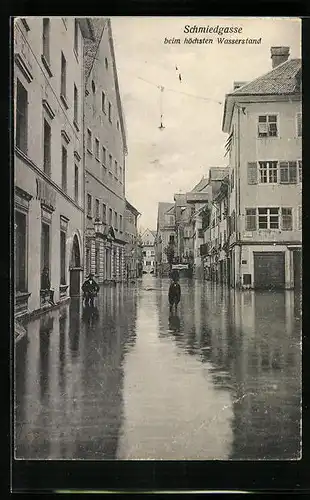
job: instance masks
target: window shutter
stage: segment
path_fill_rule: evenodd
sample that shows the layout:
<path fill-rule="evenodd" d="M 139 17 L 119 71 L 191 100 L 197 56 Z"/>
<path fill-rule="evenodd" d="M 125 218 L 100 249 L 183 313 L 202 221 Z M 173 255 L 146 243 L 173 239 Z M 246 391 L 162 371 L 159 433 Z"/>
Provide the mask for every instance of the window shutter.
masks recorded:
<path fill-rule="evenodd" d="M 297 116 L 297 136 L 300 137 L 302 136 L 302 113 L 298 113 Z"/>
<path fill-rule="evenodd" d="M 288 164 L 288 162 L 284 161 L 285 162 L 280 162 L 280 183 L 284 183 L 287 184 L 289 179 L 288 178 L 289 174 L 288 169 L 289 169 Z"/>
<path fill-rule="evenodd" d="M 248 171 L 247 169 L 248 177 L 248 184 L 255 185 L 253 184 L 257 184 L 257 163 L 255 162 L 249 162 L 248 165 Z"/>

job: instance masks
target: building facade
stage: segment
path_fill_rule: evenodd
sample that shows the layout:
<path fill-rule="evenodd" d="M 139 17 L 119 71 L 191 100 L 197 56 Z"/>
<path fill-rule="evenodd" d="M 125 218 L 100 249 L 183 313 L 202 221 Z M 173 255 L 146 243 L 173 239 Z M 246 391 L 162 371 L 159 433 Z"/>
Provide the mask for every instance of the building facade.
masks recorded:
<path fill-rule="evenodd" d="M 15 312 L 17 316 L 36 311 L 49 306 L 42 282 L 43 269 L 47 271 L 55 304 L 79 293 L 81 284 L 84 252 L 83 244 L 84 212 L 83 130 L 82 126 L 83 106 L 83 49 L 86 40 L 94 38 L 90 22 L 87 18 L 16 18 L 14 26 L 14 59 L 15 155 L 14 159 L 15 175 L 15 294 L 16 299 Z"/>
<path fill-rule="evenodd" d="M 170 271 L 170 266 L 168 261 L 167 250 L 169 245 L 175 247 L 176 238 L 175 217 L 175 208 L 174 203 L 159 202 L 158 204 L 157 227 L 155 241 L 155 272 L 156 276 L 168 276 Z"/>
<path fill-rule="evenodd" d="M 155 271 L 155 240 L 156 232 L 149 229 L 147 229 L 142 233 L 141 237 L 143 257 L 143 273 L 148 273 L 153 274 Z"/>
<path fill-rule="evenodd" d="M 138 236 L 137 221 L 140 214 L 137 209 L 126 200 L 125 213 L 125 237 L 126 241 L 125 250 L 125 263 L 126 277 L 127 281 L 140 277 L 142 265 L 141 260 L 140 240 Z"/>
<path fill-rule="evenodd" d="M 231 282 L 232 286 L 244 288 L 295 288 L 301 286 L 301 243 L 302 239 L 301 188 L 302 178 L 301 63 L 301 59 L 289 59 L 289 47 L 271 47 L 272 71 L 249 83 L 239 86 L 231 93 L 226 95 L 222 130 L 230 135 L 230 193 L 229 197 L 230 237 L 229 241 Z"/>
<path fill-rule="evenodd" d="M 84 53 L 85 81 L 84 146 L 86 183 L 85 188 L 85 273 L 93 272 L 99 283 L 120 282 L 126 280 L 125 259 L 125 247 L 126 243 L 124 219 L 126 207 L 125 192 L 125 160 L 127 153 L 125 129 L 118 82 L 111 26 L 110 20 L 102 18 L 92 18 L 93 29 L 95 34 L 95 40 L 86 42 Z"/>

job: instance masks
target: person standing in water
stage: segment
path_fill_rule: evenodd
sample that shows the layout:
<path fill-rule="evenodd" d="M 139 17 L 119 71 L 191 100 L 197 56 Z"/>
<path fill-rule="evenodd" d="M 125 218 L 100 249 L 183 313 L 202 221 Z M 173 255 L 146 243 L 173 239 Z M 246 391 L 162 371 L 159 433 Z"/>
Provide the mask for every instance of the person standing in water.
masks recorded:
<path fill-rule="evenodd" d="M 172 280 L 169 287 L 168 297 L 170 306 L 170 311 L 172 311 L 174 306 L 176 312 L 178 305 L 180 301 L 181 293 L 181 289 L 180 285 L 178 281 L 178 276 L 175 272 L 172 276 Z"/>

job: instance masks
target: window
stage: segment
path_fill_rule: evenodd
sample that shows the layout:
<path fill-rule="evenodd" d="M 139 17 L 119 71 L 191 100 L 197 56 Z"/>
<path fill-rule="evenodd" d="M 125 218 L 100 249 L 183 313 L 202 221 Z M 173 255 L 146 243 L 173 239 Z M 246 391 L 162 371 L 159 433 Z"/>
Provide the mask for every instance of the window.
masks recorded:
<path fill-rule="evenodd" d="M 100 146 L 99 141 L 96 137 L 95 140 L 95 156 L 97 160 L 100 160 Z"/>
<path fill-rule="evenodd" d="M 169 243 L 174 243 L 174 235 L 170 235 L 169 238 Z"/>
<path fill-rule="evenodd" d="M 258 225 L 259 229 L 279 229 L 279 208 L 258 208 Z"/>
<path fill-rule="evenodd" d="M 198 238 L 203 238 L 204 237 L 204 233 L 203 229 L 198 229 Z"/>
<path fill-rule="evenodd" d="M 109 208 L 109 225 L 112 226 L 112 210 L 113 209 Z"/>
<path fill-rule="evenodd" d="M 102 163 L 105 168 L 106 168 L 106 149 L 103 145 L 102 150 Z"/>
<path fill-rule="evenodd" d="M 66 235 L 65 231 L 60 231 L 60 284 L 62 285 L 66 285 Z"/>
<path fill-rule="evenodd" d="M 119 130 L 119 121 L 117 119 L 117 130 Z"/>
<path fill-rule="evenodd" d="M 105 56 L 105 66 L 107 70 L 108 68 L 108 60 Z"/>
<path fill-rule="evenodd" d="M 103 223 L 106 223 L 106 205 L 104 204 L 102 204 L 102 219 Z"/>
<path fill-rule="evenodd" d="M 100 206 L 99 201 L 100 200 L 96 199 L 95 204 L 95 219 L 99 220 L 98 219 L 100 218 Z"/>
<path fill-rule="evenodd" d="M 27 223 L 26 214 L 22 213 L 18 211 L 15 211 L 15 286 L 17 292 L 23 292 L 27 291 L 27 271 L 26 267 L 27 261 Z"/>
<path fill-rule="evenodd" d="M 78 23 L 77 19 L 75 19 L 74 26 L 74 49 L 77 56 L 78 54 L 78 45 L 79 37 L 78 39 L 79 34 Z"/>
<path fill-rule="evenodd" d="M 87 215 L 88 217 L 92 217 L 92 198 L 90 194 L 87 194 Z"/>
<path fill-rule="evenodd" d="M 302 161 L 300 160 L 298 160 L 298 171 L 299 181 L 301 184 L 302 180 Z"/>
<path fill-rule="evenodd" d="M 297 124 L 297 136 L 300 137 L 302 136 L 302 113 L 298 113 L 296 118 Z"/>
<path fill-rule="evenodd" d="M 290 231 L 293 229 L 292 224 L 293 224 L 292 219 L 292 208 L 282 208 L 281 210 L 282 222 L 281 227 L 282 225 L 282 230 L 286 230 Z"/>
<path fill-rule="evenodd" d="M 44 137 L 43 139 L 44 143 L 43 164 L 43 168 L 45 173 L 49 176 L 51 175 L 51 128 L 48 122 L 44 119 L 44 128 L 43 133 Z"/>
<path fill-rule="evenodd" d="M 97 275 L 99 274 L 100 264 L 100 251 L 99 242 L 96 242 L 95 249 L 95 274 Z"/>
<path fill-rule="evenodd" d="M 79 191 L 79 170 L 77 165 L 75 165 L 74 183 L 74 198 L 78 203 Z"/>
<path fill-rule="evenodd" d="M 231 192 L 234 188 L 234 170 L 232 170 L 231 175 Z"/>
<path fill-rule="evenodd" d="M 259 162 L 259 179 L 260 183 L 277 183 L 278 177 L 278 162 L 276 161 L 262 161 L 264 162 Z"/>
<path fill-rule="evenodd" d="M 120 178 L 120 182 L 123 183 L 123 170 L 121 166 L 119 168 Z"/>
<path fill-rule="evenodd" d="M 43 18 L 43 55 L 45 59 L 49 64 L 50 61 L 50 19 L 48 18 Z"/>
<path fill-rule="evenodd" d="M 16 146 L 25 153 L 27 153 L 28 133 L 28 95 L 26 90 L 20 82 L 21 81 L 17 80 L 17 87 L 16 110 Z"/>
<path fill-rule="evenodd" d="M 302 207 L 300 206 L 298 206 L 298 230 L 302 230 Z"/>
<path fill-rule="evenodd" d="M 146 266 L 151 266 L 151 261 L 146 261 Z"/>
<path fill-rule="evenodd" d="M 114 214 L 114 226 L 117 231 L 118 225 L 118 215 L 116 211 Z"/>
<path fill-rule="evenodd" d="M 92 79 L 91 86 L 93 94 L 95 94 L 96 89 L 94 81 Z"/>
<path fill-rule="evenodd" d="M 61 51 L 61 96 L 65 98 L 66 98 L 66 60 L 63 53 Z"/>
<path fill-rule="evenodd" d="M 295 161 L 291 162 L 280 162 L 280 183 L 294 183 L 294 185 L 297 181 L 297 163 L 298 162 Z"/>
<path fill-rule="evenodd" d="M 121 214 L 119 217 L 120 219 L 119 224 L 119 228 L 120 232 L 123 232 L 123 218 Z"/>
<path fill-rule="evenodd" d="M 112 173 L 112 156 L 110 153 L 109 158 L 109 168 Z"/>
<path fill-rule="evenodd" d="M 115 161 L 115 177 L 117 177 L 118 173 L 118 165 L 116 159 Z"/>
<path fill-rule="evenodd" d="M 256 229 L 256 208 L 249 208 L 245 210 L 246 216 L 246 231 L 255 231 Z"/>
<path fill-rule="evenodd" d="M 75 84 L 74 85 L 74 122 L 77 126 L 78 122 L 78 90 Z"/>
<path fill-rule="evenodd" d="M 106 96 L 104 92 L 102 92 L 101 105 L 102 103 L 102 112 L 106 113 Z"/>
<path fill-rule="evenodd" d="M 67 192 L 67 151 L 65 147 L 63 145 L 62 148 L 62 187 L 63 191 Z"/>
<path fill-rule="evenodd" d="M 87 129 L 87 149 L 91 154 L 92 152 L 92 133 L 90 129 Z"/>
<path fill-rule="evenodd" d="M 42 222 L 41 229 L 41 270 L 42 272 L 45 267 L 48 271 L 49 277 L 50 277 L 50 225 Z M 42 289 L 42 285 L 41 283 L 41 287 Z"/>
<path fill-rule="evenodd" d="M 278 136 L 277 115 L 260 115 L 258 118 L 258 137 L 276 137 Z"/>
<path fill-rule="evenodd" d="M 110 102 L 109 103 L 108 114 L 109 120 L 112 124 L 112 106 Z"/>

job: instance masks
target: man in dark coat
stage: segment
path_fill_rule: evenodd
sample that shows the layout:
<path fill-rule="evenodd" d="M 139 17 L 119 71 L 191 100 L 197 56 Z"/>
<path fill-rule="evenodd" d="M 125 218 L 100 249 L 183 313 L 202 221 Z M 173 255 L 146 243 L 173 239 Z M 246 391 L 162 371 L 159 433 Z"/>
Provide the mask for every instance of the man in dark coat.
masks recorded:
<path fill-rule="evenodd" d="M 175 309 L 177 311 L 177 307 L 180 301 L 181 293 L 181 289 L 176 276 L 173 276 L 172 281 L 169 288 L 168 297 L 170 306 L 170 310 L 171 312 L 174 305 Z"/>
<path fill-rule="evenodd" d="M 84 282 L 82 286 L 82 290 L 84 294 L 85 302 L 86 305 L 90 305 L 93 306 L 94 304 L 94 298 L 97 294 L 99 290 L 99 286 L 95 280 L 93 274 L 90 273 L 86 280 Z"/>

